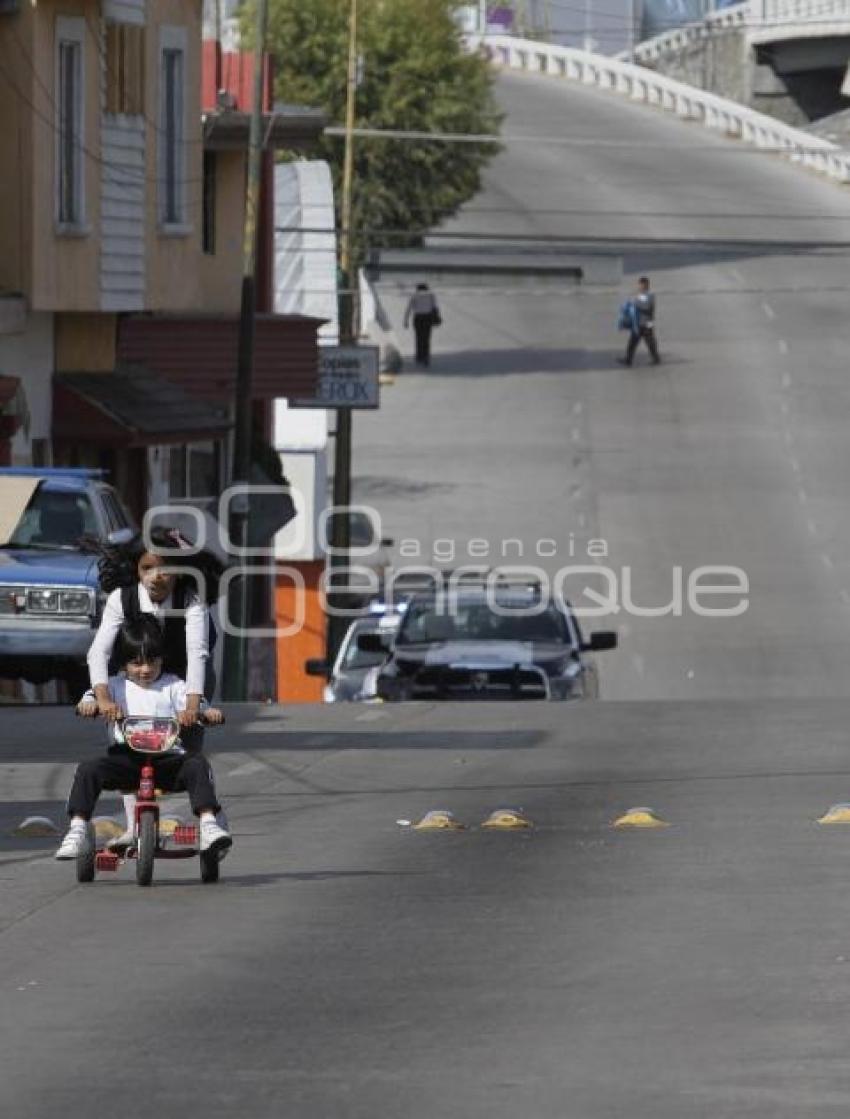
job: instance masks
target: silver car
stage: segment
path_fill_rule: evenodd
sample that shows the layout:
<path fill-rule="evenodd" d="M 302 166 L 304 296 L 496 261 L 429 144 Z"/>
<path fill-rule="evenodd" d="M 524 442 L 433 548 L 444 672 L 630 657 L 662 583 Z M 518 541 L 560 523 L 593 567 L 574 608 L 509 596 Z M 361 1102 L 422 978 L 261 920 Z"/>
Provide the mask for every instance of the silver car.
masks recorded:
<path fill-rule="evenodd" d="M 388 655 L 383 645 L 391 642 L 399 623 L 399 615 L 394 614 L 382 616 L 371 616 L 357 619 L 349 626 L 332 667 L 323 659 L 312 659 L 307 661 L 305 667 L 308 674 L 328 677 L 324 691 L 324 702 L 362 702 L 376 699 L 376 670 L 384 661 Z M 382 642 L 380 648 L 370 652 L 359 647 L 359 638 L 365 634 L 376 635 Z"/>

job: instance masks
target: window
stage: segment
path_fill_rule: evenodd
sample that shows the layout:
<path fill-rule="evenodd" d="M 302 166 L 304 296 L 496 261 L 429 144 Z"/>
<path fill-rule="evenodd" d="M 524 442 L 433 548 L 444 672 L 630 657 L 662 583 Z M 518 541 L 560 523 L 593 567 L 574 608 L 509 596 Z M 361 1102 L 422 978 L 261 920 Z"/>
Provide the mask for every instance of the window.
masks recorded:
<path fill-rule="evenodd" d="M 145 28 L 138 25 L 107 22 L 105 28 L 106 92 L 105 104 L 106 112 L 112 114 L 143 115 L 144 111 L 144 64 Z"/>
<path fill-rule="evenodd" d="M 171 448 L 169 467 L 170 497 L 184 497 L 194 499 L 204 499 L 218 496 L 221 488 L 220 481 L 222 468 L 220 443 L 210 441 L 190 444 Z"/>
<path fill-rule="evenodd" d="M 208 255 L 215 255 L 215 233 L 216 181 L 217 161 L 215 152 L 205 151 L 203 155 L 203 207 L 202 248 L 204 253 Z"/>
<path fill-rule="evenodd" d="M 84 196 L 83 137 L 84 115 L 83 93 L 84 87 L 84 67 L 83 52 L 85 28 L 83 19 L 58 17 L 56 21 L 56 109 L 57 113 L 56 180 L 56 217 L 61 226 L 80 226 L 84 220 Z"/>
<path fill-rule="evenodd" d="M 185 220 L 185 150 L 185 31 L 175 28 L 161 28 L 160 115 L 159 171 L 160 189 L 159 209 L 160 223 L 166 226 L 180 226 Z"/>

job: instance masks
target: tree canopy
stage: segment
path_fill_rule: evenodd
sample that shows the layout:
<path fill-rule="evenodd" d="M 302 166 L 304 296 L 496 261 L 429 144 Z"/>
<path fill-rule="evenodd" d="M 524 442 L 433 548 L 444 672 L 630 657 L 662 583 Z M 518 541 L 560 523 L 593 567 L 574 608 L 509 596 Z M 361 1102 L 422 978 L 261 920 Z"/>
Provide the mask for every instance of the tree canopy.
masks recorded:
<path fill-rule="evenodd" d="M 491 73 L 484 58 L 465 52 L 454 16 L 457 0 L 358 0 L 358 54 L 361 60 L 361 76 L 356 95 L 356 126 L 369 128 L 458 133 L 497 133 L 501 118 L 493 97 Z M 450 216 L 479 190 L 481 169 L 499 148 L 493 145 L 355 138 L 352 201 L 353 250 L 359 255 L 364 251 L 366 230 L 404 231 L 404 236 L 370 236 L 370 244 L 398 245 L 415 243 L 424 231 Z M 275 57 L 275 96 L 278 101 L 323 108 L 335 125 L 345 122 L 350 6 L 348 0 L 269 0 L 269 48 Z M 344 145 L 342 138 L 324 137 L 320 156 L 331 163 L 339 209 Z"/>

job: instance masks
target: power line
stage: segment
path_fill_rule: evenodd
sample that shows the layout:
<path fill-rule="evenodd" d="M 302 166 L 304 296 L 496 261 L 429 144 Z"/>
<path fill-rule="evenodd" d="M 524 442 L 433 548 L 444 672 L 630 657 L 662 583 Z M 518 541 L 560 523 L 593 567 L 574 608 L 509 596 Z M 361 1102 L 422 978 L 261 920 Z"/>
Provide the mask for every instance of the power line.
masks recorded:
<path fill-rule="evenodd" d="M 783 147 L 713 144 L 689 144 L 635 140 L 607 140 L 598 138 L 543 135 L 504 135 L 484 133 L 454 133 L 382 128 L 361 127 L 353 130 L 355 137 L 363 139 L 391 140 L 421 143 L 425 142 L 494 145 L 526 144 L 619 150 L 645 150 L 679 152 L 710 152 L 714 155 L 739 154 L 753 155 L 780 154 L 791 156 L 812 154 L 836 156 L 850 154 L 845 149 L 816 146 L 791 150 Z M 328 126 L 324 134 L 338 139 L 346 134 L 343 126 Z"/>

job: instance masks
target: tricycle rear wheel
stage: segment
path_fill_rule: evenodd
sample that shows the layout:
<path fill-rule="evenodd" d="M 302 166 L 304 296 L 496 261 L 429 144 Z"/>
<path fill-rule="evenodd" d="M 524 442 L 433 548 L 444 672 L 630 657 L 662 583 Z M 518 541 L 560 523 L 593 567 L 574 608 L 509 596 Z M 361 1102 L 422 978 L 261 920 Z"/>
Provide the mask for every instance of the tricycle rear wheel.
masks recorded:
<path fill-rule="evenodd" d="M 140 816 L 139 823 L 136 869 L 136 876 L 137 884 L 141 886 L 148 886 L 152 883 L 156 843 L 156 822 L 153 812 L 147 811 Z"/>
<path fill-rule="evenodd" d="M 76 875 L 78 883 L 89 883 L 95 880 L 96 858 L 96 852 L 95 837 L 93 825 L 89 822 L 86 826 L 85 840 L 78 852 L 76 858 Z"/>
<path fill-rule="evenodd" d="M 201 882 L 205 884 L 211 884 L 219 881 L 219 870 L 220 862 L 218 852 L 213 850 L 200 851 Z"/>

